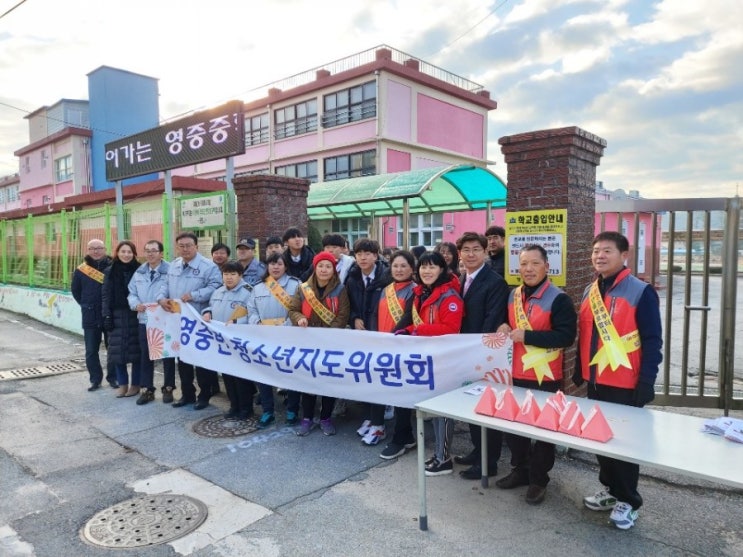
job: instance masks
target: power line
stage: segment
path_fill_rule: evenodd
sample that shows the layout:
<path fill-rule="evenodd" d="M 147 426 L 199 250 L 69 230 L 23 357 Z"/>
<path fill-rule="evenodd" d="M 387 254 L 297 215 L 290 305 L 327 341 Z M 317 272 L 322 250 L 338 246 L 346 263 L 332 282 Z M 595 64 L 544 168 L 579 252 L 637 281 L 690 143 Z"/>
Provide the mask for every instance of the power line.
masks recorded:
<path fill-rule="evenodd" d="M 4 18 L 5 16 L 9 14 L 21 5 L 25 3 L 28 0 L 22 0 L 9 9 L 4 13 L 0 15 L 0 19 Z"/>
<path fill-rule="evenodd" d="M 497 5 L 484 17 L 450 42 L 443 47 L 436 53 L 434 55 L 440 53 L 447 48 L 448 48 L 458 41 L 463 38 L 467 35 L 491 16 L 499 9 L 506 4 L 509 0 L 503 0 Z"/>

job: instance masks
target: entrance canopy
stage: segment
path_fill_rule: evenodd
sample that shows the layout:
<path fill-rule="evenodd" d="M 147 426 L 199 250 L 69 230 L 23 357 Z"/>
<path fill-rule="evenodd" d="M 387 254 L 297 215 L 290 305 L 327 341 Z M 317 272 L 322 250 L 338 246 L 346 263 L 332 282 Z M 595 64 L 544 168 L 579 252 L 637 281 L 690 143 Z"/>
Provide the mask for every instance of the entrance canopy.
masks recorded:
<path fill-rule="evenodd" d="M 497 207 L 504 207 L 506 203 L 506 185 L 501 179 L 488 169 L 467 165 L 453 165 L 389 174 L 368 176 L 311 184 L 308 197 L 308 217 L 313 220 L 373 217 L 440 212 L 449 212 Z"/>

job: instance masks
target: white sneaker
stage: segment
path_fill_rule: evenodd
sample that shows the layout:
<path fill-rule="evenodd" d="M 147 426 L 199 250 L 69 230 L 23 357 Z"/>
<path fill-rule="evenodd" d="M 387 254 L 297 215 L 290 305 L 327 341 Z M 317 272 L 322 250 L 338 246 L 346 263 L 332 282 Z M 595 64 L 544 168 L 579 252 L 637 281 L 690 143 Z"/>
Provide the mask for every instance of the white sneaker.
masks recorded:
<path fill-rule="evenodd" d="M 371 426 L 367 434 L 362 438 L 362 442 L 367 445 L 372 446 L 377 445 L 378 443 L 386 438 L 385 427 L 383 426 Z"/>
<path fill-rule="evenodd" d="M 385 405 L 384 420 L 391 420 L 393 419 L 395 414 L 395 410 L 394 406 L 388 406 L 390 405 L 386 406 Z"/>
<path fill-rule="evenodd" d="M 609 519 L 617 528 L 624 530 L 630 529 L 634 524 L 638 517 L 638 511 L 633 509 L 631 505 L 623 502 L 617 502 L 613 509 Z"/>
<path fill-rule="evenodd" d="M 583 501 L 585 506 L 590 509 L 596 511 L 601 511 L 612 510 L 617 503 L 617 499 L 610 494 L 606 488 L 605 488 L 591 496 L 584 497 Z"/>
<path fill-rule="evenodd" d="M 369 420 L 365 420 L 362 424 L 357 430 L 357 434 L 362 437 L 366 436 L 368 434 L 371 427 L 371 421 Z"/>

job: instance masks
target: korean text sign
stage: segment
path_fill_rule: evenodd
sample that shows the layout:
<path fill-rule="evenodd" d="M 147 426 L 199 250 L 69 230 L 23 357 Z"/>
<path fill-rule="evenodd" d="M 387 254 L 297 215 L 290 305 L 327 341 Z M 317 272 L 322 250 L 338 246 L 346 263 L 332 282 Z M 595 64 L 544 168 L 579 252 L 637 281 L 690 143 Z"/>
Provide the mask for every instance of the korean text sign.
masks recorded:
<path fill-rule="evenodd" d="M 106 180 L 114 181 L 227 157 L 243 153 L 245 149 L 243 103 L 239 101 L 232 101 L 219 107 L 196 113 L 185 118 L 109 143 L 105 145 Z"/>
<path fill-rule="evenodd" d="M 250 325 L 225 325 L 215 322 L 205 323 L 190 305 L 181 303 L 181 313 L 168 313 L 158 306 L 150 308 L 147 322 L 150 357 L 154 359 L 177 356 L 186 362 L 212 370 L 261 382 L 281 388 L 354 400 L 412 408 L 416 403 L 459 387 L 466 382 L 487 379 L 504 383 L 510 376 L 511 342 L 506 335 L 490 334 L 462 334 L 437 337 L 398 336 L 376 332 L 317 328 Z"/>

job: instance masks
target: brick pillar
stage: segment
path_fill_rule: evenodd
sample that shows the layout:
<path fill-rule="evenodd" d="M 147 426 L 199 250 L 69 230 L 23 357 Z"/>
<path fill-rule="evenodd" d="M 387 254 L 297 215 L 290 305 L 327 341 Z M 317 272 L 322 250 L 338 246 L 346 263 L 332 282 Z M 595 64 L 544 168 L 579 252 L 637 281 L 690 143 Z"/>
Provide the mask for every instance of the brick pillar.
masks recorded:
<path fill-rule="evenodd" d="M 575 126 L 530 132 L 500 138 L 499 143 L 507 165 L 507 210 L 512 211 L 567 208 L 568 225 L 566 279 L 565 291 L 572 298 L 577 310 L 585 287 L 594 277 L 593 269 L 590 261 L 591 241 L 595 235 L 594 226 L 596 170 L 606 146 L 606 140 Z M 578 394 L 585 391 L 585 387 L 579 390 L 575 389 L 571 379 L 575 364 L 575 346 L 565 352 L 565 376 L 563 390 L 568 393 Z"/>
<path fill-rule="evenodd" d="M 237 238 L 231 243 L 232 248 L 239 237 L 250 236 L 258 240 L 262 257 L 266 239 L 271 236 L 281 236 L 288 227 L 298 227 L 306 237 L 308 229 L 307 200 L 310 182 L 308 180 L 274 175 L 251 175 L 239 177 L 233 180 L 234 188 L 237 200 Z"/>

